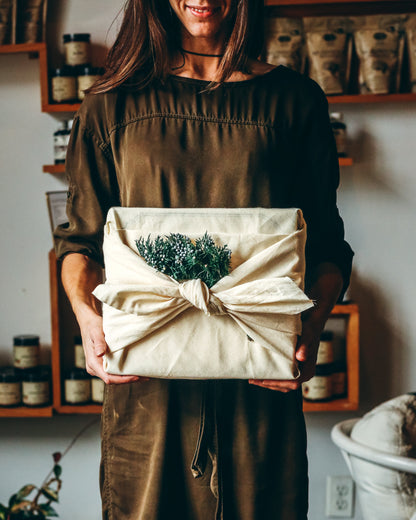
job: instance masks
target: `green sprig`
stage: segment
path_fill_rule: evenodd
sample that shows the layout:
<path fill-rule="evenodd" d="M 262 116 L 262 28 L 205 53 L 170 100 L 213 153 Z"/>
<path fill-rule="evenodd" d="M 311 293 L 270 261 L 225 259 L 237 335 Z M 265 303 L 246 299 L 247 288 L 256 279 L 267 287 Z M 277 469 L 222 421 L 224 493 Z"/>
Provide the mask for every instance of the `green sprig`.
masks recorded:
<path fill-rule="evenodd" d="M 142 237 L 135 241 L 139 253 L 150 266 L 178 281 L 200 278 L 208 287 L 211 287 L 230 272 L 231 252 L 227 246 L 217 246 L 212 238 L 206 233 L 200 238 L 193 241 L 187 236 L 177 233 L 173 233 L 165 237 L 157 236 L 153 241 L 149 236 L 146 240 Z"/>

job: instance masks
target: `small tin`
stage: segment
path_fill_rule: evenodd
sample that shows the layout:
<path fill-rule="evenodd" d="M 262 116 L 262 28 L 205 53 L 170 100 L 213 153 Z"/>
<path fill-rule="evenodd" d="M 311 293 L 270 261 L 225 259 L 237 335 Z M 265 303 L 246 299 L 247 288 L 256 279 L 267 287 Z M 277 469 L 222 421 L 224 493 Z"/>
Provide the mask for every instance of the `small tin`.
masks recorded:
<path fill-rule="evenodd" d="M 0 407 L 13 407 L 17 406 L 21 404 L 21 374 L 13 367 L 0 367 Z"/>
<path fill-rule="evenodd" d="M 76 404 L 88 404 L 91 400 L 91 376 L 84 370 L 76 367 L 67 372 L 65 379 L 65 399 L 67 403 Z"/>
<path fill-rule="evenodd" d="M 50 393 L 50 389 L 51 371 L 49 366 L 39 366 L 39 367 L 32 369 L 26 371 L 23 376 L 22 387 L 22 395 L 23 403 L 25 406 L 34 407 L 47 406 L 51 402 Z"/>
<path fill-rule="evenodd" d="M 14 367 L 20 369 L 28 369 L 37 367 L 39 365 L 40 353 L 40 347 L 39 336 L 27 334 L 13 337 Z"/>

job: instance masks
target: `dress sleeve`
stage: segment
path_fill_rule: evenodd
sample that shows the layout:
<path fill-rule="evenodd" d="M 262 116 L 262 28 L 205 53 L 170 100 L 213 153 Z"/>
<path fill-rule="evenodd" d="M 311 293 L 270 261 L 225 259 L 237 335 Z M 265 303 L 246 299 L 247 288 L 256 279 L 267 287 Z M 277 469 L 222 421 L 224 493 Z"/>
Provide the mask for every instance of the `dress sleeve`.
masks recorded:
<path fill-rule="evenodd" d="M 344 224 L 337 207 L 336 193 L 339 183 L 339 164 L 335 141 L 329 118 L 327 99 L 320 87 L 313 83 L 314 92 L 313 101 L 303 120 L 303 126 L 299 134 L 300 187 L 302 206 L 307 227 L 306 261 L 307 259 L 306 284 L 312 282 L 314 270 L 320 263 L 330 262 L 338 266 L 342 274 L 344 281 L 343 294 L 347 288 L 350 280 L 353 252 L 351 248 L 344 238 Z"/>
<path fill-rule="evenodd" d="M 103 235 L 103 229 L 107 213 L 110 207 L 119 205 L 119 192 L 111 149 L 104 143 L 97 139 L 93 132 L 84 125 L 79 116 L 74 121 L 66 159 L 66 172 L 69 183 L 67 206 L 68 223 L 57 227 L 54 233 L 54 240 L 57 257 L 61 258 L 70 253 L 80 253 L 88 256 L 103 265 L 102 245 Z"/>

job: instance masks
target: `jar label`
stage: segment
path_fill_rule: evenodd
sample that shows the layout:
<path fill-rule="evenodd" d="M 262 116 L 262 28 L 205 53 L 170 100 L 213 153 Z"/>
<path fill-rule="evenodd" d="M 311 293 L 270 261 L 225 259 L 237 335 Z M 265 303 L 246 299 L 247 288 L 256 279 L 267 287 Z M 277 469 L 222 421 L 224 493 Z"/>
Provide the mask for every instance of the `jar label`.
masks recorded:
<path fill-rule="evenodd" d="M 22 384 L 23 396 L 23 404 L 30 405 L 34 406 L 39 405 L 44 405 L 48 403 L 50 399 L 49 384 L 47 381 L 33 382 L 28 382 L 24 381 Z"/>
<path fill-rule="evenodd" d="M 77 98 L 76 83 L 76 78 L 72 76 L 57 76 L 52 78 L 52 98 L 54 102 L 71 101 Z"/>
<path fill-rule="evenodd" d="M 38 366 L 39 362 L 40 350 L 39 346 L 30 345 L 32 346 L 14 346 L 14 367 L 23 369 L 32 368 Z"/>
<path fill-rule="evenodd" d="M 9 406 L 18 405 L 21 401 L 21 386 L 19 382 L 14 382 L 10 383 L 0 383 L 0 406 Z"/>
<path fill-rule="evenodd" d="M 85 380 L 65 380 L 65 398 L 67 402 L 76 404 L 77 403 L 84 403 L 91 400 L 91 381 L 88 379 Z"/>
<path fill-rule="evenodd" d="M 330 398 L 332 395 L 332 382 L 330 376 L 315 376 L 302 385 L 302 390 L 304 398 L 310 400 L 321 400 Z"/>
<path fill-rule="evenodd" d="M 104 390 L 105 384 L 103 380 L 94 378 L 93 380 L 92 378 L 92 399 L 93 401 L 98 403 L 102 403 L 104 399 Z"/>
<path fill-rule="evenodd" d="M 333 362 L 334 358 L 333 348 L 333 344 L 332 341 L 324 341 L 320 340 L 317 358 L 317 363 L 318 365 L 323 364 L 328 364 Z"/>
<path fill-rule="evenodd" d="M 78 76 L 78 99 L 83 100 L 85 97 L 84 89 L 85 90 L 91 87 L 100 77 L 99 75 L 85 75 L 83 76 Z"/>
<path fill-rule="evenodd" d="M 338 154 L 346 154 L 346 133 L 345 129 L 333 129 L 335 139 L 336 143 L 336 146 Z"/>
<path fill-rule="evenodd" d="M 78 42 L 69 42 L 65 43 L 65 58 L 66 64 L 70 66 L 85 65 L 89 63 L 89 52 L 90 46 L 89 42 Z"/>
<path fill-rule="evenodd" d="M 57 160 L 61 160 L 65 161 L 69 139 L 70 134 L 68 132 L 68 135 L 62 135 L 54 136 L 54 159 Z"/>
<path fill-rule="evenodd" d="M 82 345 L 75 345 L 75 366 L 78 368 L 84 369 L 86 368 L 86 364 L 85 353 Z"/>

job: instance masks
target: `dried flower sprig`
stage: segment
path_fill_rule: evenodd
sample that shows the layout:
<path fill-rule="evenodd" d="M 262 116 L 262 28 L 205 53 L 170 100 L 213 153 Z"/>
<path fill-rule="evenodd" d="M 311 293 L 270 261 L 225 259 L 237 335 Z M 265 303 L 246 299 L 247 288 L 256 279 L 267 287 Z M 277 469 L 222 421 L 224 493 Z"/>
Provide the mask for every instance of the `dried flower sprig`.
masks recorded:
<path fill-rule="evenodd" d="M 62 467 L 59 463 L 68 452 L 83 433 L 98 422 L 96 418 L 81 429 L 81 431 L 77 434 L 63 453 L 59 452 L 53 453 L 53 467 L 39 487 L 32 484 L 28 484 L 24 486 L 16 493 L 11 496 L 7 506 L 0 504 L 0 520 L 47 520 L 54 517 L 58 517 L 58 514 L 51 504 L 59 501 L 59 494 L 62 484 L 61 473 L 62 475 Z"/>
<path fill-rule="evenodd" d="M 208 287 L 211 287 L 230 272 L 231 252 L 227 245 L 217 246 L 212 237 L 206 233 L 194 241 L 185 235 L 173 233 L 165 237 L 157 236 L 153 241 L 149 236 L 146 240 L 142 237 L 135 241 L 139 253 L 150 266 L 178 281 L 200 278 Z"/>

